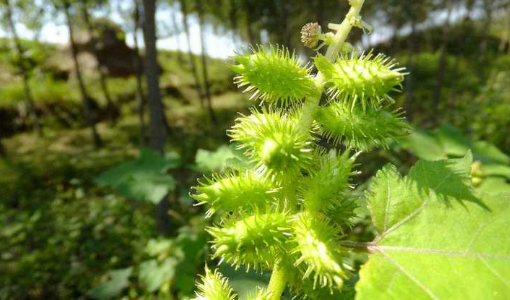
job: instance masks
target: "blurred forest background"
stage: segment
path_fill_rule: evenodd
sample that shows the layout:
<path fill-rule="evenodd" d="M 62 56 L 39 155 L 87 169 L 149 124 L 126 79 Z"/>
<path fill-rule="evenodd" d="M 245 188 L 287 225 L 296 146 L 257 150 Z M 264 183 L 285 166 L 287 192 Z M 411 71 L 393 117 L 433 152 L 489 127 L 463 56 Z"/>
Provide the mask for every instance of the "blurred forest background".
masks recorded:
<path fill-rule="evenodd" d="M 306 62 L 314 53 L 300 44 L 300 29 L 306 23 L 316 21 L 326 30 L 328 22 L 341 22 L 349 5 L 343 0 L 0 0 L 0 299 L 188 299 L 193 296 L 195 278 L 208 258 L 205 226 L 213 220 L 204 219 L 204 208 L 194 206 L 188 192 L 202 174 L 227 167 L 240 156 L 228 143 L 226 132 L 239 112 L 247 112 L 252 102 L 234 87 L 228 57 L 247 49 L 249 44 L 283 44 L 292 49 Z M 362 15 L 376 29 L 370 35 L 356 30 L 349 39 L 360 50 L 380 52 L 393 56 L 410 72 L 403 86 L 403 93 L 394 95 L 396 105 L 405 107 L 408 120 L 416 129 L 414 134 L 389 148 L 361 155 L 363 174 L 358 177 L 361 194 L 367 178 L 388 161 L 395 163 L 404 170 L 418 158 L 434 159 L 462 156 L 469 148 L 484 168 L 476 184 L 480 188 L 510 190 L 510 33 L 510 0 L 367 0 Z M 222 266 L 238 291 L 247 291 L 267 281 L 266 274 L 239 273 Z M 359 218 L 352 239 L 367 240 L 373 234 L 367 218 Z M 365 209 L 360 202 L 360 215 Z"/>

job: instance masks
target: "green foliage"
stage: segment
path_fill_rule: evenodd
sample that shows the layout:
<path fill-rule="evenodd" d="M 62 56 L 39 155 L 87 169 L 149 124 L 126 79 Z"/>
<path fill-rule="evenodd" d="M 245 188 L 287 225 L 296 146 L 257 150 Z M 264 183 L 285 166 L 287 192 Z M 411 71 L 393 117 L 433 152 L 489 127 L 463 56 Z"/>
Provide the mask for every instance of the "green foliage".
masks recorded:
<path fill-rule="evenodd" d="M 142 148 L 139 159 L 125 162 L 105 172 L 96 178 L 95 182 L 100 186 L 107 186 L 113 188 L 116 192 L 125 197 L 136 200 L 146 200 L 157 204 L 170 191 L 175 188 L 175 183 L 174 178 L 170 175 L 165 174 L 169 169 L 176 168 L 180 163 L 178 155 L 172 153 L 168 154 L 163 158 L 157 153 L 147 148 Z"/>
<path fill-rule="evenodd" d="M 492 144 L 484 141 L 473 141 L 464 136 L 454 127 L 450 125 L 443 125 L 431 131 L 427 131 L 414 130 L 412 134 L 402 140 L 402 146 L 419 158 L 430 160 L 439 160 L 449 158 L 462 157 L 469 151 L 473 152 L 474 162 L 472 168 L 472 180 L 475 187 L 485 189 L 488 187 L 484 185 L 485 180 L 491 182 L 489 186 L 498 187 L 493 191 L 502 191 L 510 189 L 510 157 Z M 497 182 L 495 186 L 491 185 Z"/>
<path fill-rule="evenodd" d="M 78 294 L 85 296 L 92 287 L 97 287 L 93 292 L 98 295 L 120 295 L 132 288 L 132 276 L 127 275 L 127 270 L 133 263 L 149 238 L 153 229 L 153 220 L 146 217 L 154 212 L 152 205 L 140 203 L 129 202 L 95 187 L 92 183 L 93 176 L 126 156 L 122 151 L 103 153 L 78 152 L 68 155 L 46 151 L 50 146 L 31 140 L 33 149 L 42 149 L 7 162 L 0 160 L 0 173 L 10 176 L 1 175 L 0 185 L 2 192 L 0 196 L 0 222 L 5 225 L 0 230 L 0 267 L 2 271 L 0 275 L 0 299 L 20 299 L 28 297 L 35 299 L 73 299 Z M 51 142 L 53 146 L 64 147 L 57 142 Z M 99 284 L 100 277 L 105 284 Z M 67 140 L 71 137 L 64 134 Z"/>
<path fill-rule="evenodd" d="M 195 162 L 199 172 L 205 172 L 215 170 L 223 170 L 226 166 L 228 160 L 235 157 L 235 155 L 230 147 L 225 144 L 214 151 L 210 151 L 203 149 L 198 149 L 195 158 Z"/>
<path fill-rule="evenodd" d="M 173 293 L 179 293 L 183 295 L 190 296 L 193 291 L 189 285 L 189 280 L 193 281 L 197 264 L 197 258 L 202 256 L 204 246 L 206 241 L 202 234 L 203 228 L 199 223 L 197 228 L 182 227 L 179 231 L 179 235 L 174 239 L 162 238 L 149 240 L 145 248 L 146 256 L 136 265 L 124 270 L 116 271 L 111 271 L 107 273 L 109 279 L 90 290 L 87 294 L 92 298 L 100 300 L 118 297 L 124 288 L 128 286 L 128 277 L 136 277 L 139 286 L 142 288 L 141 295 L 157 292 L 162 296 L 167 296 Z M 112 274 L 118 274 L 117 278 Z M 132 288 L 130 295 L 134 292 Z"/>
<path fill-rule="evenodd" d="M 360 280 L 357 286 L 357 299 L 385 299 L 404 298 L 412 294 L 414 299 L 505 299 L 510 290 L 506 281 L 510 274 L 508 239 L 507 234 L 509 197 L 504 194 L 480 194 L 478 199 L 472 199 L 469 182 L 470 155 L 462 159 L 433 162 L 422 162 L 414 168 L 407 177 L 402 178 L 393 167 L 387 167 L 378 173 L 370 192 L 369 205 L 378 233 L 376 240 L 368 246 L 374 253 L 361 271 Z"/>
<path fill-rule="evenodd" d="M 111 299 L 120 295 L 123 289 L 125 289 L 129 284 L 129 278 L 132 274 L 133 268 L 129 267 L 130 268 L 108 271 L 107 275 L 110 279 L 89 291 L 88 294 L 92 298 L 100 300 L 106 300 Z"/>
<path fill-rule="evenodd" d="M 175 268 L 178 262 L 175 258 L 169 257 L 160 262 L 156 260 L 151 260 L 143 262 L 140 266 L 139 280 L 142 285 L 150 292 L 154 292 L 160 289 L 163 284 L 170 281 L 174 279 L 175 273 Z"/>

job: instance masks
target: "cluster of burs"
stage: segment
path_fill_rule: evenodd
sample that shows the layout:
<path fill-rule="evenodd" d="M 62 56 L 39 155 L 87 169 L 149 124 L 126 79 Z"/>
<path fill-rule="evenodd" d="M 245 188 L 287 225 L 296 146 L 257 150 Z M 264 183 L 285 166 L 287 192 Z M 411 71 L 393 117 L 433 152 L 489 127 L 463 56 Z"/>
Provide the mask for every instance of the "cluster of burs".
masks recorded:
<path fill-rule="evenodd" d="M 242 266 L 247 270 L 274 271 L 268 289 L 260 289 L 251 299 L 279 299 L 280 295 L 273 297 L 274 285 L 283 285 L 294 295 L 303 299 L 324 299 L 340 294 L 351 269 L 347 261 L 349 251 L 341 246 L 341 240 L 349 226 L 356 207 L 349 178 L 356 174 L 353 168 L 357 153 L 375 147 L 385 147 L 394 139 L 408 133 L 409 128 L 398 111 L 387 109 L 393 102 L 388 93 L 400 89 L 404 77 L 403 68 L 398 68 L 393 60 L 382 55 L 364 54 L 357 52 L 347 43 L 333 60 L 318 53 L 312 60 L 317 71 L 310 65 L 304 66 L 294 53 L 281 46 L 256 47 L 234 58 L 236 63 L 232 68 L 238 74 L 234 82 L 246 92 L 252 93 L 250 98 L 261 101 L 260 108 L 252 110 L 250 115 L 240 117 L 228 133 L 237 147 L 243 151 L 246 160 L 244 164 L 239 163 L 223 173 L 202 180 L 191 194 L 200 204 L 208 204 L 207 216 L 216 218 L 215 225 L 208 228 L 212 241 L 213 258 L 236 267 Z M 237 295 L 218 271 L 207 269 L 198 286 L 197 299 L 220 300 L 236 299 Z M 311 40 L 321 34 L 318 25 L 310 24 L 303 29 L 303 43 L 318 44 Z M 323 35 L 326 43 L 329 35 Z"/>

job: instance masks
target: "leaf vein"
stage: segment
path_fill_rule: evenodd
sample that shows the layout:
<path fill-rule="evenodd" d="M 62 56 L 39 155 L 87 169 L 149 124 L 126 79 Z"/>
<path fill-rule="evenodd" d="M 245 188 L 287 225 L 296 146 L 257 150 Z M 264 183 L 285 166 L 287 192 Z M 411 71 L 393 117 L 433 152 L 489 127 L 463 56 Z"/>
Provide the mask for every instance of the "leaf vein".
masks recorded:
<path fill-rule="evenodd" d="M 481 259 L 482 263 L 486 266 L 488 270 L 496 276 L 502 283 L 508 287 L 510 287 L 510 283 L 498 272 L 488 263 L 482 258 Z"/>
<path fill-rule="evenodd" d="M 388 229 L 383 232 L 378 240 L 379 241 L 380 241 L 386 236 L 393 231 L 398 228 L 417 215 L 426 205 L 429 202 L 430 196 L 429 194 L 428 196 L 420 206 L 415 210 L 409 214 L 400 221 L 395 224 L 395 225 Z M 444 177 L 442 181 L 435 186 L 435 187 L 431 190 L 435 192 L 437 188 L 439 188 L 451 175 L 451 173 Z M 426 177 L 427 183 L 428 181 L 428 177 Z"/>
<path fill-rule="evenodd" d="M 385 250 L 395 251 L 410 252 L 426 254 L 434 254 L 448 256 L 470 257 L 473 258 L 482 258 L 498 260 L 510 260 L 510 255 L 502 255 L 483 253 L 476 253 L 464 251 L 453 251 L 437 249 L 431 249 L 410 247 L 400 246 L 391 246 L 379 245 L 369 246 L 369 250 L 382 252 Z"/>
<path fill-rule="evenodd" d="M 421 212 L 428 202 L 428 199 L 430 198 L 426 198 L 424 202 L 415 210 L 398 222 L 393 226 L 387 230 L 382 233 L 380 238 L 379 241 L 383 239 L 385 237 L 390 233 L 401 226 L 409 220 L 413 218 L 415 216 L 420 212 Z"/>
<path fill-rule="evenodd" d="M 500 215 L 510 207 L 510 205 L 508 205 L 508 206 L 486 222 L 479 225 L 479 227 L 468 245 L 467 249 L 466 251 L 472 250 L 471 249 L 474 243 L 478 238 L 483 230 L 489 225 L 495 221 Z"/>
<path fill-rule="evenodd" d="M 428 296 L 434 300 L 440 300 L 440 298 L 436 295 L 426 286 L 416 278 L 409 272 L 402 267 L 399 263 L 386 253 L 384 251 L 380 251 L 380 253 L 392 263 L 394 264 L 399 271 L 405 275 L 412 281 L 422 289 Z"/>
<path fill-rule="evenodd" d="M 384 225 L 383 232 L 385 232 L 388 228 L 388 222 L 389 216 L 388 218 L 389 213 L 391 198 L 390 179 L 391 178 L 387 178 L 387 199 L 385 212 L 384 221 Z"/>

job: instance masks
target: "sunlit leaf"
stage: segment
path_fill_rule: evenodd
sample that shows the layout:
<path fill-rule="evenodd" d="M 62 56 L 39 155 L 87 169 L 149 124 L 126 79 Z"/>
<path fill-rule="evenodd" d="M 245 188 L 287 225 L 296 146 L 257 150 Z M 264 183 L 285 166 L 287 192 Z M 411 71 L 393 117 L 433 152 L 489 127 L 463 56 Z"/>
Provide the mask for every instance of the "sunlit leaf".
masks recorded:
<path fill-rule="evenodd" d="M 443 161 L 445 165 L 450 165 L 455 168 L 436 169 L 434 164 L 422 164 L 421 169 L 413 171 L 420 176 L 401 177 L 395 168 L 386 168 L 379 172 L 374 181 L 369 202 L 372 216 L 379 234 L 374 241 L 368 244 L 368 249 L 372 252 L 368 261 L 361 269 L 359 282 L 356 287 L 358 300 L 374 299 L 453 300 L 506 299 L 510 293 L 510 237 L 508 230 L 510 223 L 510 196 L 506 194 L 482 194 L 480 202 L 468 198 L 473 194 L 461 192 L 466 189 L 465 180 L 451 180 L 452 177 L 470 178 L 467 167 L 463 172 L 458 167 L 471 164 L 467 158 L 462 159 Z M 444 201 L 445 194 L 450 201 Z"/>
<path fill-rule="evenodd" d="M 140 282 L 146 287 L 149 292 L 153 292 L 156 291 L 166 282 L 173 280 L 176 270 L 175 268 L 178 262 L 176 258 L 170 257 L 163 260 L 165 261 L 159 262 L 156 260 L 150 260 L 145 262 L 140 265 L 139 278 Z"/>
<path fill-rule="evenodd" d="M 129 267 L 130 268 L 115 270 L 108 272 L 109 280 L 97 286 L 89 291 L 88 294 L 92 298 L 100 300 L 106 300 L 111 299 L 120 295 L 123 289 L 127 287 L 129 283 L 129 278 L 132 274 L 133 268 Z"/>
<path fill-rule="evenodd" d="M 212 151 L 202 149 L 198 149 L 196 154 L 195 161 L 198 171 L 203 172 L 207 172 L 215 170 L 221 170 L 225 168 L 228 160 L 235 157 L 232 148 L 226 145 L 223 145 L 216 150 Z"/>
<path fill-rule="evenodd" d="M 139 160 L 132 160 L 122 163 L 103 173 L 94 180 L 100 186 L 107 186 L 112 188 L 119 194 L 129 199 L 140 200 L 147 200 L 157 204 L 167 193 L 175 188 L 175 181 L 173 177 L 165 172 L 180 165 L 180 160 L 178 156 L 174 154 L 167 154 L 164 158 L 154 151 L 147 148 L 142 148 Z"/>

